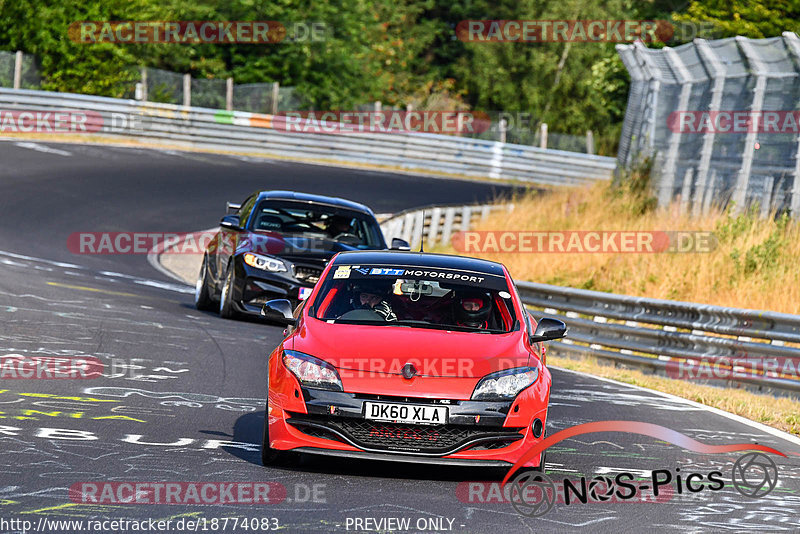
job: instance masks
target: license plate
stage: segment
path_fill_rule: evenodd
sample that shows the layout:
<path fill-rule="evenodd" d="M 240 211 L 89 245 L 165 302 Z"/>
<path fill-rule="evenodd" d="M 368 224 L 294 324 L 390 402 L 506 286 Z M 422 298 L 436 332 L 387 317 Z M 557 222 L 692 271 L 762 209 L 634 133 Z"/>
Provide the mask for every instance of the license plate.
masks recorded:
<path fill-rule="evenodd" d="M 448 407 L 444 406 L 417 405 L 405 404 L 397 404 L 374 402 L 365 402 L 365 418 L 371 420 L 379 421 L 434 425 L 439 424 L 446 424 L 448 416 Z"/>
<path fill-rule="evenodd" d="M 303 300 L 307 299 L 310 295 L 313 289 L 314 288 L 310 288 L 300 287 L 299 290 L 298 296 L 299 300 Z"/>

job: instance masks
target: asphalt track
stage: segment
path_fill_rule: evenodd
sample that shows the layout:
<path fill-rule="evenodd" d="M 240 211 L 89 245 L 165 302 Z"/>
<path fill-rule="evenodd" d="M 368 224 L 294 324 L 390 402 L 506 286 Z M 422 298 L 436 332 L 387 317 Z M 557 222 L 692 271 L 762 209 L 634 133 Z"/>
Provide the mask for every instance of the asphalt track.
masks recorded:
<path fill-rule="evenodd" d="M 141 255 L 96 256 L 74 255 L 65 246 L 69 233 L 84 231 L 183 232 L 212 227 L 223 213 L 225 200 L 239 200 L 254 189 L 283 188 L 344 196 L 369 204 L 377 213 L 440 202 L 472 202 L 509 192 L 507 187 L 239 157 L 128 148 L 0 141 L 0 319 L 0 355 L 94 357 L 106 364 L 105 376 L 89 380 L 0 379 L 0 532 L 22 532 L 20 521 L 30 521 L 34 531 L 71 532 L 79 528 L 51 523 L 62 520 L 153 519 L 179 521 L 205 519 L 200 532 L 253 532 L 233 525 L 233 519 L 274 518 L 283 532 L 572 532 L 695 532 L 796 531 L 800 528 L 800 445 L 776 434 L 674 398 L 555 369 L 548 435 L 577 424 L 607 420 L 629 420 L 659 424 L 707 444 L 759 443 L 781 450 L 787 457 L 771 455 L 778 467 L 778 486 L 768 495 L 754 499 L 741 495 L 730 482 L 733 463 L 744 453 L 700 454 L 673 443 L 636 434 L 614 432 L 580 436 L 559 443 L 548 450 L 548 473 L 555 481 L 629 472 L 647 483 L 653 470 L 670 470 L 673 475 L 722 471 L 725 488 L 675 494 L 663 502 L 618 502 L 558 503 L 542 517 L 526 517 L 492 494 L 492 486 L 468 492 L 469 482 L 498 478 L 486 470 L 307 457 L 293 468 L 263 468 L 259 456 L 266 381 L 265 357 L 281 339 L 281 329 L 251 321 L 229 321 L 193 309 L 191 290 L 155 271 Z M 74 483 L 105 482 L 276 482 L 286 489 L 285 499 L 273 504 L 88 504 L 72 501 L 68 490 Z M 363 522 L 364 518 L 409 520 L 409 528 L 387 523 Z"/>

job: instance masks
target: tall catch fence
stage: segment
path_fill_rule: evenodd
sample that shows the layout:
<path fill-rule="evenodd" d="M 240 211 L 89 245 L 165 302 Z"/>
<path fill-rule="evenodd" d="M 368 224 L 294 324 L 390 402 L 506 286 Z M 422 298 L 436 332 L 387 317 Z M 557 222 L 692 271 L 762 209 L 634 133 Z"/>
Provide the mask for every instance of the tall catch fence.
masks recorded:
<path fill-rule="evenodd" d="M 162 69 L 131 66 L 108 96 L 158 103 L 210 109 L 266 114 L 313 111 L 315 107 L 294 87 L 285 87 L 276 82 L 236 84 L 234 78 L 199 78 Z M 593 133 L 589 131 L 582 135 L 547 132 L 547 124 L 524 112 L 491 111 L 486 113 L 478 112 L 488 117 L 489 127 L 470 132 L 458 132 L 459 137 L 488 141 L 498 141 L 504 144 L 535 146 L 540 148 L 594 154 L 595 150 Z M 28 54 L 0 51 L 0 87 L 19 89 L 41 89 L 43 84 L 36 65 L 36 58 Z M 411 110 L 401 107 L 385 107 L 379 102 L 366 102 L 353 107 L 359 111 Z"/>
<path fill-rule="evenodd" d="M 678 199 L 685 210 L 697 214 L 705 213 L 713 204 L 724 208 L 732 203 L 736 211 L 759 205 L 763 217 L 774 211 L 788 211 L 796 217 L 800 210 L 800 156 L 800 112 L 800 39 L 793 32 L 784 32 L 781 38 L 751 39 L 740 36 L 712 41 L 701 39 L 674 48 L 648 49 L 640 42 L 616 47 L 631 76 L 631 87 L 617 156 L 620 169 L 635 166 L 647 158 L 652 158 L 652 183 L 661 206 Z"/>

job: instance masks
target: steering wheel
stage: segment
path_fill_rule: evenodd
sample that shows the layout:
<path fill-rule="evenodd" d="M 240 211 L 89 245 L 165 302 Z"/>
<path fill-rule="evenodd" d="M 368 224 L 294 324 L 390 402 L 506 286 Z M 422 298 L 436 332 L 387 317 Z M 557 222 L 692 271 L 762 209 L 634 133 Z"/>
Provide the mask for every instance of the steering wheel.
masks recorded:
<path fill-rule="evenodd" d="M 332 238 L 334 241 L 338 241 L 347 244 L 360 244 L 362 240 L 358 236 L 352 233 L 344 232 L 337 235 Z"/>

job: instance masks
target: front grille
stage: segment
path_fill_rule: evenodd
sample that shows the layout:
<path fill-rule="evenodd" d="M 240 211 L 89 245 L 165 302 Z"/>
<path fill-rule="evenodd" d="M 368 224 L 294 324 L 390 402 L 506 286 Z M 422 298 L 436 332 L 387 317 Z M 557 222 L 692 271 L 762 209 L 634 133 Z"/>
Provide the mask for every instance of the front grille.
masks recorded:
<path fill-rule="evenodd" d="M 502 448 L 509 446 L 513 442 L 505 440 L 499 440 L 497 441 L 492 441 L 482 442 L 471 447 L 469 447 L 469 450 L 492 450 Z M 520 438 L 522 437 L 520 434 Z"/>
<path fill-rule="evenodd" d="M 287 421 L 305 432 L 311 426 L 302 424 L 308 422 L 327 427 L 340 433 L 356 446 L 365 449 L 393 451 L 403 451 L 445 455 L 464 448 L 475 440 L 484 440 L 495 443 L 502 442 L 506 445 L 521 438 L 520 429 L 497 427 L 462 425 L 414 425 L 376 422 L 356 418 L 294 416 Z"/>
<path fill-rule="evenodd" d="M 295 266 L 295 275 L 297 279 L 310 284 L 315 284 L 317 283 L 322 272 L 322 269 L 312 267 L 302 266 Z"/>

